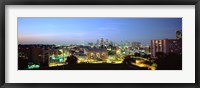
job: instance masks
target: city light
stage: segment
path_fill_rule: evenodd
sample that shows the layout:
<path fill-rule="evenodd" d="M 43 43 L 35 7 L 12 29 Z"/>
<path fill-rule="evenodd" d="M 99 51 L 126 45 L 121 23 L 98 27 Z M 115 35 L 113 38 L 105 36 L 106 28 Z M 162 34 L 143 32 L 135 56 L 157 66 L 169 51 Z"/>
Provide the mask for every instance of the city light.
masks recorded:
<path fill-rule="evenodd" d="M 29 69 L 58 69 L 59 67 L 63 67 L 63 69 L 77 69 L 83 67 L 83 70 L 88 69 L 92 69 L 98 66 L 102 67 L 97 69 L 103 70 L 109 68 L 113 69 L 132 70 L 138 69 L 143 70 L 172 70 L 181 70 L 182 68 L 182 18 L 44 18 L 19 18 L 18 25 L 19 30 L 18 41 L 19 42 L 18 49 L 18 69 L 22 70 Z M 55 26 L 48 26 L 53 25 Z"/>
<path fill-rule="evenodd" d="M 28 65 L 28 69 L 37 69 L 41 67 L 38 65 L 32 64 L 34 65 Z"/>

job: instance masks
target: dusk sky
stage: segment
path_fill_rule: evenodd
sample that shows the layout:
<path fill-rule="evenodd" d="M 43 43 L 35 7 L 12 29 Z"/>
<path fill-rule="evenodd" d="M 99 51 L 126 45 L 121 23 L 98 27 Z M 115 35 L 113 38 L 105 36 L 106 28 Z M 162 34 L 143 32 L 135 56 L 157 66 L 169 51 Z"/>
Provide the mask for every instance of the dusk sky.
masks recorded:
<path fill-rule="evenodd" d="M 136 41 L 144 43 L 148 43 L 151 41 L 149 40 L 158 39 L 175 39 L 176 37 L 176 31 L 178 30 L 182 30 L 182 18 L 23 18 L 19 17 L 18 20 L 18 40 L 19 44 L 78 44 L 92 42 L 96 43 L 97 39 L 103 38 L 106 39 L 111 40 L 116 43 L 118 43 L 122 41 L 127 41 L 131 42 Z"/>

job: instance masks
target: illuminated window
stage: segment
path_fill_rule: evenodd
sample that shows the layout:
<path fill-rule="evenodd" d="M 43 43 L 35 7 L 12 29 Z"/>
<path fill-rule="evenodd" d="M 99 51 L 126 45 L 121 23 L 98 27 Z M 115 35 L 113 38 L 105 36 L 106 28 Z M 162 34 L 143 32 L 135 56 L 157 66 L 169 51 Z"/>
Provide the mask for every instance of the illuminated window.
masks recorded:
<path fill-rule="evenodd" d="M 94 58 L 94 53 L 90 53 L 90 58 Z"/>
<path fill-rule="evenodd" d="M 102 53 L 102 58 L 106 57 L 105 56 L 105 53 Z"/>
<path fill-rule="evenodd" d="M 94 53 L 90 53 L 90 56 L 94 56 Z"/>
<path fill-rule="evenodd" d="M 159 40 L 159 44 L 162 44 L 162 40 Z"/>
<path fill-rule="evenodd" d="M 100 54 L 98 53 L 96 53 L 97 58 L 100 58 Z"/>
<path fill-rule="evenodd" d="M 155 42 L 158 43 L 157 39 Z"/>

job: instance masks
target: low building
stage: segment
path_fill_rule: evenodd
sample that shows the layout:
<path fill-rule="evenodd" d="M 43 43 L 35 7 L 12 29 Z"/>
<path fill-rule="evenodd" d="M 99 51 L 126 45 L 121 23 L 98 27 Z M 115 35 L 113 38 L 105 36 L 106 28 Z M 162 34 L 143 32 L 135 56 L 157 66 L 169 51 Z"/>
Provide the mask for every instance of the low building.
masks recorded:
<path fill-rule="evenodd" d="M 108 56 L 108 53 L 106 49 L 98 49 L 94 48 L 96 49 L 92 48 L 94 49 L 90 48 L 92 49 L 87 49 L 85 50 L 85 54 L 86 54 L 88 59 L 99 60 L 106 60 Z"/>

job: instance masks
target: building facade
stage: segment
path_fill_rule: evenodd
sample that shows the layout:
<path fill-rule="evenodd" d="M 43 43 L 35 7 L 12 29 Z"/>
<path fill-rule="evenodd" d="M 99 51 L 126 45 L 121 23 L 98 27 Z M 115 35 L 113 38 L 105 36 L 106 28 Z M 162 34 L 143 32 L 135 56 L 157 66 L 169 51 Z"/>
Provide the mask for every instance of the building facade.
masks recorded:
<path fill-rule="evenodd" d="M 173 39 L 163 39 L 161 40 L 151 40 L 151 56 L 154 57 L 155 57 L 157 52 L 161 52 L 165 54 L 171 53 L 182 54 L 182 41 L 181 40 Z"/>
<path fill-rule="evenodd" d="M 106 49 L 86 49 L 85 52 L 87 56 L 88 59 L 98 60 L 102 60 L 103 61 L 107 59 L 108 55 L 108 53 Z"/>

